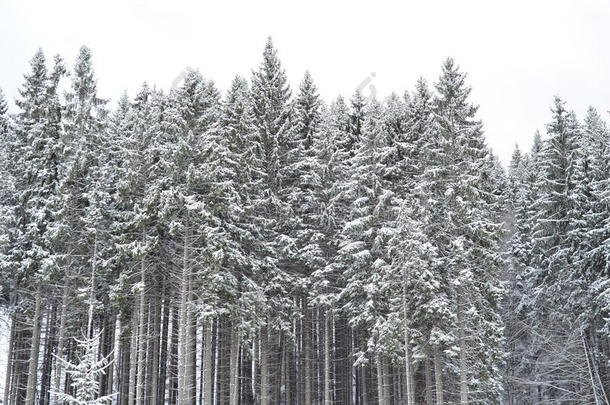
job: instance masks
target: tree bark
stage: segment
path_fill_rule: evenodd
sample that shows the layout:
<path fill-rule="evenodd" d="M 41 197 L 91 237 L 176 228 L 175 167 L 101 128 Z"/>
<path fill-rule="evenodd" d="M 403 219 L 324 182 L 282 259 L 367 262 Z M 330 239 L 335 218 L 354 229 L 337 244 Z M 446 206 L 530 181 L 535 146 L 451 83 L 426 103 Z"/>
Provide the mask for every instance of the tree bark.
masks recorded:
<path fill-rule="evenodd" d="M 383 366 L 381 356 L 377 354 L 376 359 L 377 379 L 377 383 L 378 405 L 385 405 L 384 387 L 383 374 Z"/>
<path fill-rule="evenodd" d="M 458 297 L 457 313 L 458 327 L 459 358 L 460 393 L 460 405 L 468 405 L 468 388 L 467 373 L 466 350 L 465 334 L 464 330 L 463 309 L 461 299 L 461 297 Z"/>
<path fill-rule="evenodd" d="M 52 356 L 54 349 L 55 340 L 56 306 L 54 303 L 47 315 L 47 319 L 45 331 L 45 341 L 44 346 L 45 348 L 43 358 L 39 401 L 39 405 L 48 405 L 50 400 L 50 388 L 52 368 Z"/>
<path fill-rule="evenodd" d="M 42 301 L 42 291 L 40 285 L 39 285 L 36 292 L 34 317 L 33 318 L 33 322 L 32 341 L 30 351 L 30 356 L 28 370 L 28 376 L 25 405 L 34 405 L 36 395 L 38 370 L 39 352 L 40 345 L 41 325 Z"/>
<path fill-rule="evenodd" d="M 12 379 L 14 371 L 14 361 L 15 357 L 14 354 L 16 335 L 15 330 L 16 326 L 15 321 L 15 315 L 13 312 L 11 315 L 11 322 L 9 338 L 8 344 L 7 363 L 4 389 L 3 404 L 10 405 L 11 398 L 10 393 L 12 390 Z"/>
<path fill-rule="evenodd" d="M 260 375 L 260 405 L 270 405 L 269 388 L 269 355 L 268 342 L 269 338 L 267 330 L 267 327 L 262 327 L 260 333 Z"/>
<path fill-rule="evenodd" d="M 129 405 L 132 405 L 136 403 L 137 374 L 138 366 L 138 318 L 139 320 L 137 306 L 133 312 L 131 324 L 130 358 L 129 362 L 130 366 L 129 371 L 129 389 L 128 393 L 129 399 L 128 401 Z"/>
<path fill-rule="evenodd" d="M 139 299 L 139 307 L 138 338 L 138 359 L 137 361 L 138 367 L 136 397 L 136 405 L 145 405 L 145 386 L 146 364 L 146 350 L 148 341 L 148 337 L 146 321 L 147 317 L 146 308 L 147 303 L 146 294 L 146 272 L 145 259 L 142 257 L 140 265 L 141 287 Z"/>
<path fill-rule="evenodd" d="M 430 359 L 427 353 L 426 356 L 424 365 L 425 381 L 425 395 L 426 405 L 433 405 L 432 396 L 432 381 L 431 370 Z"/>
<path fill-rule="evenodd" d="M 304 338 L 303 347 L 303 360 L 304 384 L 304 405 L 312 405 L 312 369 L 311 365 L 312 361 L 311 344 L 311 315 L 306 303 L 303 303 L 304 314 L 303 325 Z"/>
<path fill-rule="evenodd" d="M 331 317 L 329 309 L 325 312 L 324 329 L 324 405 L 332 405 L 331 386 L 331 377 L 330 373 L 331 363 L 331 355 L 330 351 L 331 343 L 330 345 L 331 335 L 330 331 L 331 327 L 330 318 Z"/>
<path fill-rule="evenodd" d="M 239 397 L 239 365 L 240 339 L 240 333 L 238 327 L 233 323 L 231 330 L 230 370 L 230 384 L 229 405 L 238 405 Z"/>
<path fill-rule="evenodd" d="M 436 405 L 444 405 L 444 391 L 443 382 L 442 357 L 439 349 L 436 345 L 434 348 L 434 365 L 435 373 L 436 395 Z"/>
<path fill-rule="evenodd" d="M 403 327 L 404 331 L 404 337 L 405 365 L 406 405 L 415 405 L 414 380 L 411 360 L 410 335 L 408 323 L 408 316 L 407 301 L 406 296 L 407 292 L 406 289 L 403 293 L 403 299 L 404 323 Z"/>
<path fill-rule="evenodd" d="M 204 397 L 203 405 L 213 405 L 213 356 L 212 338 L 213 336 L 213 322 L 209 319 L 205 321 L 204 348 L 204 388 L 203 399 Z"/>
<path fill-rule="evenodd" d="M 66 275 L 62 295 L 59 324 L 57 348 L 56 355 L 61 358 L 63 358 L 64 354 L 66 335 L 67 310 L 68 306 L 69 278 L 67 271 Z M 58 393 L 62 392 L 62 382 L 63 366 L 61 361 L 57 361 L 55 371 L 54 392 Z M 53 402 L 57 402 L 59 399 L 55 393 Z"/>

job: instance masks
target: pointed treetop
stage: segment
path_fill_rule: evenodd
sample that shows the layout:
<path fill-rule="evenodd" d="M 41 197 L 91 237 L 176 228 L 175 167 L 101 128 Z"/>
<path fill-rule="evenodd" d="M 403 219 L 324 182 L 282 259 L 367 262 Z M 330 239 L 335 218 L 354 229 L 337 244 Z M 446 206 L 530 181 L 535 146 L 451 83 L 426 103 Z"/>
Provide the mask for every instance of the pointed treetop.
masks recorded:
<path fill-rule="evenodd" d="M 8 129 L 8 119 L 7 115 L 8 111 L 8 106 L 3 92 L 1 88 L 0 89 L 0 136 L 4 136 Z"/>
<path fill-rule="evenodd" d="M 452 58 L 448 58 L 442 65 L 442 73 L 439 79 L 435 84 L 438 94 L 436 101 L 437 110 L 449 110 L 454 113 L 464 116 L 473 116 L 479 108 L 468 102 L 468 98 L 471 92 L 471 87 L 466 84 L 467 73 L 461 72 L 459 67 Z"/>
<path fill-rule="evenodd" d="M 5 96 L 4 95 L 2 88 L 0 88 L 0 116 L 3 116 L 8 110 L 8 108 Z"/>
<path fill-rule="evenodd" d="M 39 48 L 30 61 L 31 70 L 30 73 L 24 75 L 25 82 L 19 92 L 22 100 L 17 100 L 17 105 L 26 113 L 32 113 L 36 110 L 36 106 L 40 107 L 44 99 L 46 91 L 47 70 L 46 63 L 46 59 L 42 50 Z"/>
<path fill-rule="evenodd" d="M 287 79 L 278 56 L 277 51 L 274 47 L 271 37 L 269 36 L 263 52 L 263 61 L 257 73 L 255 73 L 255 78 L 258 76 L 260 80 L 265 80 L 271 82 L 276 82 L 276 86 L 279 88 L 287 87 Z"/>
<path fill-rule="evenodd" d="M 511 170 L 515 170 L 520 164 L 522 158 L 522 154 L 517 143 L 516 142 L 515 147 L 515 148 L 512 154 L 511 160 L 510 167 Z"/>
<path fill-rule="evenodd" d="M 314 135 L 317 130 L 321 120 L 321 101 L 319 97 L 317 89 L 310 74 L 307 70 L 299 88 L 299 92 L 296 99 L 296 108 L 295 115 L 298 138 L 305 148 L 310 148 L 313 144 Z"/>
<path fill-rule="evenodd" d="M 96 96 L 96 81 L 94 77 L 94 71 L 92 61 L 92 54 L 90 49 L 86 46 L 82 46 L 79 51 L 74 67 L 74 74 L 72 78 L 73 81 L 72 86 L 73 90 L 79 99 L 82 99 L 88 95 Z"/>

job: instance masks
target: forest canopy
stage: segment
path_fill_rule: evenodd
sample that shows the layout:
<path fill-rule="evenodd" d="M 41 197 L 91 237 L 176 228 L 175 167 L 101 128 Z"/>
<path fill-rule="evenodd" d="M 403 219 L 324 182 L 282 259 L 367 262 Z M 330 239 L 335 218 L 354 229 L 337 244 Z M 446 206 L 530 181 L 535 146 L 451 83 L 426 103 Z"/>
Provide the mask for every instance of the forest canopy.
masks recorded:
<path fill-rule="evenodd" d="M 536 133 L 531 151 L 516 150 L 506 171 L 488 147 L 465 74 L 451 58 L 443 62 L 441 76 L 431 85 L 420 78 L 411 90 L 379 100 L 360 94 L 324 102 L 310 73 L 292 90 L 271 38 L 250 80 L 237 76 L 224 94 L 197 70 L 188 69 L 181 84 L 167 93 L 145 82 L 133 98 L 123 95 L 114 109 L 98 95 L 91 50 L 83 46 L 70 70 L 58 55 L 50 64 L 41 50 L 31 60 L 12 114 L 0 91 L 0 304 L 9 321 L 8 362 L 2 400 L 8 405 L 166 405 L 294 404 L 298 405 L 607 404 L 610 393 L 610 276 L 609 271 L 610 136 L 603 117 L 591 107 L 582 121 L 556 96 L 545 134 Z"/>

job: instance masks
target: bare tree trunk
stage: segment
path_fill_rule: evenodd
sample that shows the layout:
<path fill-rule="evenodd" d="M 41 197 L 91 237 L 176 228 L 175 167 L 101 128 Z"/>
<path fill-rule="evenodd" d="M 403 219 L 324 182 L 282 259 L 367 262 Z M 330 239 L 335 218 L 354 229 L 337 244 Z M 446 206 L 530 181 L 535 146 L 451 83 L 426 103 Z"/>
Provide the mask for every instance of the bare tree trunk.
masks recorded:
<path fill-rule="evenodd" d="M 460 386 L 460 405 L 468 405 L 468 388 L 467 373 L 466 350 L 466 346 L 464 329 L 463 310 L 461 299 L 461 296 L 458 296 L 457 314 L 458 326 L 458 340 L 460 352 L 459 355 L 459 364 Z"/>
<path fill-rule="evenodd" d="M 65 277 L 65 281 L 63 289 L 60 313 L 59 330 L 56 355 L 63 358 L 66 338 L 66 326 L 67 316 L 68 298 L 69 284 L 68 271 Z M 63 370 L 61 361 L 57 361 L 55 369 L 54 393 L 54 402 L 56 402 L 60 399 L 56 395 L 62 391 L 62 376 Z"/>
<path fill-rule="evenodd" d="M 159 372 L 159 382 L 157 392 L 157 398 L 160 404 L 166 404 L 166 385 L 168 362 L 168 354 L 170 349 L 169 345 L 170 311 L 170 307 L 169 288 L 164 288 L 163 317 L 162 325 L 161 346 Z"/>
<path fill-rule="evenodd" d="M 444 405 L 444 393 L 443 380 L 442 359 L 441 354 L 439 349 L 436 345 L 434 348 L 434 365 L 435 373 L 436 395 L 436 405 Z"/>
<path fill-rule="evenodd" d="M 52 354 L 54 350 L 55 337 L 56 309 L 56 305 L 53 303 L 47 316 L 45 331 L 45 341 L 44 346 L 45 348 L 43 357 L 39 401 L 39 405 L 48 405 L 50 400 L 50 388 L 52 368 Z"/>
<path fill-rule="evenodd" d="M 392 395 L 391 390 L 392 383 L 391 382 L 392 375 L 391 374 L 390 369 L 387 358 L 382 358 L 383 370 L 384 397 L 384 405 L 390 405 Z"/>
<path fill-rule="evenodd" d="M 213 322 L 209 319 L 205 321 L 204 348 L 204 388 L 203 399 L 204 397 L 203 405 L 212 405 L 213 395 L 213 384 L 212 380 L 213 372 L 213 360 L 212 362 L 213 354 L 212 340 L 213 334 Z"/>
<path fill-rule="evenodd" d="M 189 388 L 188 396 L 190 404 L 195 404 L 197 397 L 197 320 L 191 305 L 193 301 L 193 277 L 191 273 L 189 276 L 189 284 L 188 288 L 189 292 L 189 306 L 187 307 L 188 333 L 188 346 L 187 350 L 188 360 L 188 390 Z"/>
<path fill-rule="evenodd" d="M 240 332 L 237 325 L 233 324 L 231 330 L 230 371 L 230 384 L 229 405 L 238 405 L 239 399 L 239 356 L 241 341 Z"/>
<path fill-rule="evenodd" d="M 178 401 L 179 385 L 179 341 L 179 312 L 176 306 L 174 305 L 171 310 L 172 317 L 170 353 L 169 376 L 168 401 L 168 405 L 176 405 Z"/>
<path fill-rule="evenodd" d="M 305 382 L 304 391 L 304 405 L 312 405 L 312 367 L 311 363 L 312 358 L 311 347 L 311 313 L 305 302 L 303 304 L 304 315 L 303 324 L 304 340 L 303 344 L 304 348 L 303 352 L 304 360 L 303 358 L 304 384 Z"/>
<path fill-rule="evenodd" d="M 136 398 L 136 405 L 145 405 L 145 385 L 146 363 L 146 349 L 147 343 L 146 306 L 147 302 L 146 297 L 146 274 L 145 259 L 142 257 L 140 266 L 141 286 L 139 301 L 139 311 L 138 334 L 138 358 L 137 362 L 138 366 Z"/>
<path fill-rule="evenodd" d="M 195 398 L 191 398 L 193 391 L 193 384 L 197 384 L 192 380 L 197 377 L 192 367 L 197 365 L 193 363 L 193 350 L 196 336 L 193 335 L 193 329 L 197 327 L 193 319 L 191 307 L 191 266 L 190 225 L 185 225 L 183 253 L 183 261 L 181 293 L 180 312 L 179 339 L 178 380 L 179 391 L 178 392 L 178 405 L 193 405 Z"/>
<path fill-rule="evenodd" d="M 150 340 L 152 348 L 152 354 L 149 350 L 149 354 L 152 358 L 150 362 L 151 367 L 148 373 L 151 379 L 150 390 L 150 405 L 157 405 L 159 401 L 158 400 L 159 376 L 160 364 L 159 351 L 161 344 L 160 339 L 161 329 L 161 314 L 162 316 L 161 300 L 159 296 L 156 296 L 152 305 L 154 309 L 152 317 L 153 317 L 152 335 Z M 160 296 L 161 289 L 157 287 L 157 292 Z"/>
<path fill-rule="evenodd" d="M 258 380 L 257 376 L 258 370 L 258 361 L 260 349 L 260 345 L 261 344 L 257 345 L 257 340 L 256 335 L 252 340 L 252 350 L 251 373 L 251 393 L 254 403 L 258 404 L 260 399 L 257 394 L 258 390 Z"/>
<path fill-rule="evenodd" d="M 330 310 L 325 311 L 324 343 L 324 405 L 332 405 L 331 388 L 331 377 L 330 373 L 331 363 L 330 343 L 331 337 L 331 330 L 330 316 L 331 318 Z"/>
<path fill-rule="evenodd" d="M 366 368 L 361 366 L 360 368 L 361 378 L 361 391 L 362 405 L 368 405 L 369 401 L 369 390 L 367 378 L 367 370 Z"/>
<path fill-rule="evenodd" d="M 425 363 L 424 362 L 425 383 L 426 387 L 425 388 L 425 393 L 426 405 L 433 405 L 432 396 L 432 381 L 431 370 L 430 359 L 428 354 L 426 354 Z"/>
<path fill-rule="evenodd" d="M 104 329 L 106 338 L 104 345 L 104 349 L 101 353 L 101 357 L 103 358 L 107 357 L 109 366 L 102 378 L 103 383 L 101 385 L 101 395 L 109 395 L 115 392 L 114 389 L 115 359 L 117 351 L 116 350 L 117 319 L 116 314 L 112 313 L 106 316 Z"/>
<path fill-rule="evenodd" d="M 129 397 L 129 405 L 134 405 L 136 401 L 137 374 L 138 364 L 138 318 L 139 320 L 138 312 L 136 307 L 132 315 L 131 335 L 130 350 L 130 355 L 129 384 L 129 389 L 128 393 Z"/>
<path fill-rule="evenodd" d="M 268 342 L 269 338 L 267 330 L 267 327 L 262 327 L 260 333 L 260 375 L 260 405 L 270 405 L 269 388 L 269 353 Z"/>
<path fill-rule="evenodd" d="M 383 366 L 381 356 L 377 354 L 376 358 L 377 378 L 377 387 L 378 401 L 377 401 L 379 405 L 385 405 L 384 389 L 383 372 Z"/>
<path fill-rule="evenodd" d="M 131 331 L 126 317 L 122 317 L 120 324 L 119 341 L 120 349 L 119 354 L 120 358 L 119 379 L 119 405 L 129 405 L 129 375 L 131 367 L 130 362 L 130 351 Z"/>
<path fill-rule="evenodd" d="M 406 399 L 406 405 L 415 405 L 414 379 L 411 361 L 410 334 L 408 323 L 408 318 L 407 299 L 406 297 L 407 293 L 406 288 L 403 292 L 403 296 L 404 326 L 403 324 L 404 332 L 405 367 Z"/>
<path fill-rule="evenodd" d="M 7 363 L 5 379 L 4 391 L 3 404 L 8 405 L 10 404 L 10 393 L 12 390 L 12 378 L 14 370 L 14 359 L 15 361 L 14 351 L 16 347 L 15 343 L 16 335 L 15 331 L 16 325 L 15 316 L 14 312 L 11 316 L 11 322 L 9 338 L 8 344 Z"/>
<path fill-rule="evenodd" d="M 40 342 L 41 328 L 42 298 L 42 293 L 40 285 L 39 285 L 36 292 L 35 305 L 35 310 L 33 320 L 32 343 L 31 342 L 30 356 L 28 370 L 28 375 L 25 405 L 34 405 L 36 394 L 37 385 L 38 367 Z"/>

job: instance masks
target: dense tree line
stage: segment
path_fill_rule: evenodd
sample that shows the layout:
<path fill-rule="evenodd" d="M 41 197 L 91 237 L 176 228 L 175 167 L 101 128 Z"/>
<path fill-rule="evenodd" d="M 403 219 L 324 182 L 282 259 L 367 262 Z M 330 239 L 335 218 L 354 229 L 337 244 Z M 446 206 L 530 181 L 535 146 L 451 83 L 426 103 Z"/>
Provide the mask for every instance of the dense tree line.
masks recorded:
<path fill-rule="evenodd" d="M 539 133 L 535 135 L 531 152 L 524 154 L 516 148 L 510 165 L 508 179 L 511 206 L 515 213 L 509 295 L 506 301 L 506 320 L 509 370 L 507 392 L 510 404 L 608 404 L 610 393 L 610 316 L 609 229 L 610 133 L 604 121 L 595 109 L 590 107 L 583 123 L 579 122 L 575 114 L 567 110 L 563 100 L 556 98 L 552 110 L 552 118 L 547 127 L 547 137 L 543 139 Z"/>
<path fill-rule="evenodd" d="M 145 83 L 132 99 L 124 95 L 113 110 L 97 94 L 91 51 L 83 46 L 70 73 L 59 56 L 49 68 L 41 50 L 33 58 L 16 102 L 18 111 L 11 115 L 0 92 L 1 166 L 1 299 L 10 321 L 5 405 L 100 404 L 111 402 L 121 405 L 353 404 L 443 404 L 608 403 L 608 277 L 606 268 L 608 133 L 599 115 L 591 111 L 584 126 L 557 101 L 548 139 L 537 138 L 531 154 L 516 153 L 507 176 L 487 146 L 465 75 L 450 58 L 432 88 L 421 78 L 403 97 L 393 94 L 381 102 L 356 92 L 348 101 L 340 97 L 326 105 L 308 72 L 294 94 L 270 39 L 250 81 L 237 76 L 224 95 L 197 71 L 188 70 L 181 85 L 167 93 Z"/>

